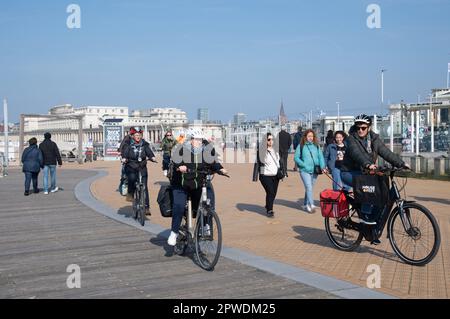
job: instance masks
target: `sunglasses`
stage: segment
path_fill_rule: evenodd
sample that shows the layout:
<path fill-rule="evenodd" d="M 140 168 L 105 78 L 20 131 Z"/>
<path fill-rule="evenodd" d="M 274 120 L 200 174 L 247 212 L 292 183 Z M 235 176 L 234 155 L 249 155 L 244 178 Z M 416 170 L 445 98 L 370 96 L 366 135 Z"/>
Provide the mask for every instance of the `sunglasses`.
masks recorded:
<path fill-rule="evenodd" d="M 358 125 L 357 130 L 365 131 L 369 128 L 366 126 L 359 126 Z"/>

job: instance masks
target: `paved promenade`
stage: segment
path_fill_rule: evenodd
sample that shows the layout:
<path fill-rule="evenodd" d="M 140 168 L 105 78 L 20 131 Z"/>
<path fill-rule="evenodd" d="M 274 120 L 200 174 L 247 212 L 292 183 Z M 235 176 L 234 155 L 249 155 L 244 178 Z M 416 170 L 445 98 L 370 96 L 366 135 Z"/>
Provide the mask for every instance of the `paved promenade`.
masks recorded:
<path fill-rule="evenodd" d="M 75 198 L 75 185 L 94 174 L 90 171 L 70 170 L 58 170 L 58 185 L 64 189 L 52 195 L 34 194 L 28 197 L 23 197 L 23 174 L 17 170 L 10 171 L 10 176 L 0 180 L 0 298 L 337 298 L 333 294 L 225 258 L 220 259 L 220 266 L 213 272 L 203 271 L 187 257 L 174 256 L 164 249 L 166 238 L 149 234 L 144 231 L 110 219 L 88 208 Z M 68 289 L 66 282 L 70 274 L 66 272 L 67 266 L 75 263 L 81 267 L 81 289 Z M 78 192 L 83 194 L 83 189 L 78 188 Z"/>
<path fill-rule="evenodd" d="M 261 184 L 251 182 L 252 164 L 229 164 L 225 165 L 233 178 L 227 179 L 217 176 L 213 182 L 216 192 L 217 209 L 222 222 L 224 237 L 224 245 L 240 249 L 253 254 L 350 282 L 365 288 L 368 276 L 367 267 L 372 264 L 380 265 L 381 269 L 381 288 L 376 291 L 403 298 L 450 298 L 450 182 L 410 179 L 406 188 L 408 199 L 417 201 L 430 209 L 439 222 L 442 237 L 441 248 L 434 260 L 425 267 L 415 267 L 402 263 L 393 252 L 385 233 L 380 246 L 372 246 L 365 241 L 357 251 L 348 253 L 339 251 L 332 247 L 326 235 L 320 211 L 310 215 L 299 209 L 304 195 L 304 189 L 297 172 L 289 171 L 290 175 L 280 186 L 275 206 L 275 219 L 266 218 L 264 208 L 264 193 Z M 109 172 L 107 176 L 93 183 L 91 190 L 95 197 L 117 210 L 118 214 L 129 214 L 130 205 L 115 190 L 118 185 L 120 167 L 118 162 L 100 162 L 82 166 L 85 168 L 101 168 Z M 149 184 L 153 214 L 151 221 L 169 229 L 170 220 L 161 218 L 156 201 L 156 196 L 161 184 L 167 182 L 160 169 L 160 164 L 149 164 L 150 170 Z M 323 188 L 330 188 L 330 182 L 327 177 L 321 175 L 315 188 L 315 199 Z"/>

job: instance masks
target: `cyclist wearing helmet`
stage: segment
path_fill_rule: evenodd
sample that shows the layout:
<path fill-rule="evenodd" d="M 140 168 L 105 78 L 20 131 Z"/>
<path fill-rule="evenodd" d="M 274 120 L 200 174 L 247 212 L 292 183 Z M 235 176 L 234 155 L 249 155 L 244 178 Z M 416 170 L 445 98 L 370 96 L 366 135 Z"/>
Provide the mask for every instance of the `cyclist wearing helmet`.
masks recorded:
<path fill-rule="evenodd" d="M 171 185 L 173 189 L 173 215 L 172 220 L 171 233 L 168 239 L 169 246 L 175 246 L 177 237 L 184 213 L 188 196 L 191 196 L 193 211 L 197 208 L 200 200 L 202 183 L 200 182 L 207 177 L 195 171 L 203 171 L 209 168 L 214 172 L 221 172 L 225 174 L 228 173 L 219 162 L 217 155 L 213 146 L 204 139 L 203 133 L 199 130 L 190 130 L 188 134 L 189 142 L 182 144 L 177 144 L 172 151 L 173 174 L 171 180 Z M 208 198 L 212 194 L 208 192 Z"/>
<path fill-rule="evenodd" d="M 132 202 L 134 197 L 135 188 L 135 184 L 138 179 L 140 169 L 143 182 L 145 186 L 146 198 L 146 214 L 150 216 L 148 187 L 147 182 L 148 181 L 147 158 L 154 162 L 156 162 L 155 156 L 150 147 L 149 143 L 142 139 L 142 129 L 138 127 L 130 129 L 131 138 L 130 142 L 125 144 L 122 149 L 122 162 L 125 163 L 125 170 L 128 180 L 128 188 L 127 201 Z"/>
<path fill-rule="evenodd" d="M 377 159 L 379 155 L 386 161 L 397 167 L 409 167 L 399 156 L 388 149 L 379 136 L 371 130 L 372 121 L 370 117 L 364 114 L 356 116 L 354 124 L 349 131 L 349 135 L 346 141 L 346 153 L 341 168 L 341 177 L 343 182 L 350 187 L 352 187 L 354 177 L 362 174 L 363 169 L 375 170 L 377 167 Z M 362 222 L 366 224 L 375 225 L 374 219 L 377 208 L 370 205 L 363 204 L 362 207 L 363 218 Z"/>

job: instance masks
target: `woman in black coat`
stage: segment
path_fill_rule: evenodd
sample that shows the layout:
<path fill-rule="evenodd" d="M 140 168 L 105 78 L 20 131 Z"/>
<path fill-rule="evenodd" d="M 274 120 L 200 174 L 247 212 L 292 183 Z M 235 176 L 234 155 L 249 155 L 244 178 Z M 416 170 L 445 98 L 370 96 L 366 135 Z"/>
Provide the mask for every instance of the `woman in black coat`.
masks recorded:
<path fill-rule="evenodd" d="M 43 168 L 43 156 L 41 151 L 37 145 L 37 139 L 33 137 L 29 141 L 30 146 L 25 149 L 22 155 L 21 161 L 23 165 L 23 171 L 25 175 L 25 191 L 24 195 L 27 196 L 30 194 L 30 184 L 33 180 L 33 187 L 34 193 L 39 193 L 38 184 L 38 176 L 41 168 Z"/>

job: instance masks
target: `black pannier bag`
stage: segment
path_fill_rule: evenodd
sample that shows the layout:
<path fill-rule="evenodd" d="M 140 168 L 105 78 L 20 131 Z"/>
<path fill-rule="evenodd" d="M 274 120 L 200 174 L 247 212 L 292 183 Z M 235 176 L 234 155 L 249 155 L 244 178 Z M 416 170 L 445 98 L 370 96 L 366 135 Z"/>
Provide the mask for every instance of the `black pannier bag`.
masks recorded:
<path fill-rule="evenodd" d="M 356 203 L 365 204 L 369 204 L 380 207 L 384 207 L 389 199 L 389 179 L 386 175 L 381 176 L 377 175 L 362 175 L 353 177 L 353 189 Z"/>
<path fill-rule="evenodd" d="M 172 217 L 173 201 L 173 196 L 172 187 L 169 185 L 162 185 L 160 189 L 158 194 L 157 201 L 158 205 L 159 205 L 162 217 L 163 217 L 167 218 Z"/>

